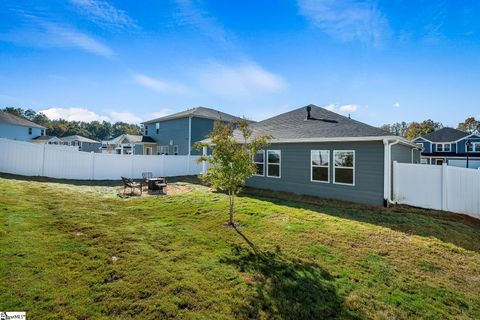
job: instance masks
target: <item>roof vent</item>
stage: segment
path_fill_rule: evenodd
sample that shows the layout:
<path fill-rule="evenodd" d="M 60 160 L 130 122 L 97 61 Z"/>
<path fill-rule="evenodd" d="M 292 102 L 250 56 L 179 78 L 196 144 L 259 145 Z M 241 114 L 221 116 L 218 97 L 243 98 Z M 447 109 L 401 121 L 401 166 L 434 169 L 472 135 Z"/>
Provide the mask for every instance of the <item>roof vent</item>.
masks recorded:
<path fill-rule="evenodd" d="M 307 106 L 306 108 L 307 114 L 307 120 L 312 119 L 311 114 L 311 106 Z"/>

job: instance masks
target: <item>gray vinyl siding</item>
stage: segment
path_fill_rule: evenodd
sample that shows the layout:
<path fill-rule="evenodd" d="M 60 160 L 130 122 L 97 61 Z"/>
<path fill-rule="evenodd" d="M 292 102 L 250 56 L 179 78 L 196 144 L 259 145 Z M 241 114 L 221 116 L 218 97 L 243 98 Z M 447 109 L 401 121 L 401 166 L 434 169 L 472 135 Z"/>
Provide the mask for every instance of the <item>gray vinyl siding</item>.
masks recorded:
<path fill-rule="evenodd" d="M 392 145 L 392 149 L 391 158 L 393 164 L 393 161 L 396 161 L 400 163 L 412 163 L 412 148 L 411 147 L 400 144 L 395 144 L 397 145 Z M 418 157 L 418 163 L 419 161 L 419 155 Z M 413 161 L 414 164 L 416 162 L 414 161 Z M 414 156 L 415 158 L 415 153 Z"/>
<path fill-rule="evenodd" d="M 263 189 L 275 190 L 335 199 L 378 205 L 383 205 L 384 173 L 383 161 L 384 157 L 384 147 L 382 141 L 376 142 L 350 142 L 273 144 L 265 149 L 276 150 L 281 150 L 281 178 L 275 178 L 254 176 L 247 181 L 247 186 Z M 355 186 L 333 184 L 333 150 L 355 150 Z M 311 182 L 311 150 L 330 150 L 330 183 Z"/>
<path fill-rule="evenodd" d="M 192 145 L 191 154 L 194 155 L 198 155 L 202 154 L 202 150 L 197 149 L 194 147 L 194 143 L 205 139 L 207 135 L 211 132 L 214 126 L 215 121 L 211 119 L 199 118 L 192 118 L 192 125 L 191 129 L 192 139 Z"/>
<path fill-rule="evenodd" d="M 101 143 L 100 143 L 82 142 L 81 147 L 81 151 L 88 152 L 93 152 L 98 153 L 102 151 L 100 151 Z"/>
<path fill-rule="evenodd" d="M 172 154 L 174 145 L 179 145 L 179 155 L 188 155 L 188 144 L 189 122 L 189 118 L 183 118 L 181 119 L 177 119 L 160 122 L 159 130 L 157 134 L 156 129 L 156 123 L 145 124 L 149 136 L 155 140 L 158 146 L 169 146 L 170 154 Z"/>

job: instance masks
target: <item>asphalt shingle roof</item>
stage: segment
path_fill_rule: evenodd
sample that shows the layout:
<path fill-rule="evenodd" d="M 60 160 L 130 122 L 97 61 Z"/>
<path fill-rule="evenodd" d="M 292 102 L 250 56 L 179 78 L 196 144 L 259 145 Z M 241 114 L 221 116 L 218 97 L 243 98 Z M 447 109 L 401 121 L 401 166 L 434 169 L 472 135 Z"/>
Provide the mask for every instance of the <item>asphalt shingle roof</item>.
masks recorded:
<path fill-rule="evenodd" d="M 230 122 L 234 122 L 232 123 L 238 122 L 241 118 L 232 115 L 216 110 L 210 108 L 200 107 L 195 107 L 197 108 L 190 109 L 183 111 L 170 115 L 154 119 L 144 122 L 144 124 L 154 123 L 159 122 L 170 120 L 183 118 L 190 117 L 195 117 Z"/>
<path fill-rule="evenodd" d="M 79 141 L 83 142 L 94 143 L 99 143 L 101 142 L 91 139 L 78 135 L 71 135 L 73 136 L 68 136 L 60 138 L 63 142 Z"/>
<path fill-rule="evenodd" d="M 446 128 L 443 128 L 427 134 L 422 137 L 420 137 L 428 140 L 432 142 L 449 142 L 456 141 L 465 137 L 469 135 L 468 133 L 452 128 L 448 127 L 444 127 Z"/>
<path fill-rule="evenodd" d="M 156 143 L 156 141 L 152 138 L 148 136 L 138 135 L 123 134 L 110 140 L 104 141 L 110 144 L 117 144 L 124 138 L 126 139 L 122 142 L 131 144 L 136 143 Z"/>
<path fill-rule="evenodd" d="M 16 116 L 7 112 L 0 111 L 0 123 L 2 123 L 16 125 L 35 128 L 40 128 L 44 129 L 46 127 L 44 127 L 26 119 L 21 117 Z"/>
<path fill-rule="evenodd" d="M 311 105 L 296 109 L 250 125 L 253 132 L 253 136 L 266 135 L 271 135 L 273 140 L 281 140 L 283 139 L 294 140 L 322 138 L 371 137 L 389 136 L 388 133 L 380 129 L 349 118 L 315 105 Z M 311 119 L 307 119 L 307 107 L 311 107 Z M 234 134 L 239 135 L 238 129 Z"/>

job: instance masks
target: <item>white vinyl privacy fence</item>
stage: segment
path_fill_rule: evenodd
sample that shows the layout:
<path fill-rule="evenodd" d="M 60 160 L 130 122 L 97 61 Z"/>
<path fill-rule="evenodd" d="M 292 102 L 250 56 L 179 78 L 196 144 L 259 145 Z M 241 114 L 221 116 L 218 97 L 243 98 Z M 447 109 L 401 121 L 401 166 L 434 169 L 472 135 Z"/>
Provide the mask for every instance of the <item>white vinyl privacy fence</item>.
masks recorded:
<path fill-rule="evenodd" d="M 444 165 L 440 166 L 434 165 L 408 164 L 400 163 L 395 162 L 393 172 L 393 200 L 398 203 L 420 207 L 454 212 L 467 214 L 480 219 L 480 170 L 461 168 Z"/>
<path fill-rule="evenodd" d="M 4 139 L 0 139 L 0 172 L 29 176 L 42 176 L 63 179 L 94 180 L 119 180 L 121 176 L 136 178 L 141 178 L 143 172 L 152 172 L 154 176 L 174 176 L 193 175 L 201 173 L 203 169 L 203 164 L 197 162 L 198 156 L 160 155 L 126 155 L 91 153 L 74 150 L 70 147 L 56 145 L 40 144 Z"/>

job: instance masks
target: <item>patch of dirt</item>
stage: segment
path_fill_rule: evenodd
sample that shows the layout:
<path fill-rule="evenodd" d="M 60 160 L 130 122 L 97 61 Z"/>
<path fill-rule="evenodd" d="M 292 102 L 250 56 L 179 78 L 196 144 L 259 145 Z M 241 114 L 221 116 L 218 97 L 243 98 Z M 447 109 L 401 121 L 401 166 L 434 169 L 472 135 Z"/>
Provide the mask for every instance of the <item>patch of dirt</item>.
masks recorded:
<path fill-rule="evenodd" d="M 172 183 L 167 185 L 164 193 L 158 193 L 158 191 L 153 192 L 149 191 L 145 188 L 141 195 L 142 197 L 157 196 L 163 196 L 168 195 L 168 196 L 181 194 L 191 192 L 193 191 L 193 187 L 190 185 L 182 183 Z M 140 196 L 140 192 L 137 188 L 134 193 L 131 194 L 128 188 L 125 194 L 122 192 L 124 191 L 123 187 L 117 189 L 117 193 L 119 197 L 126 198 L 136 196 Z"/>

